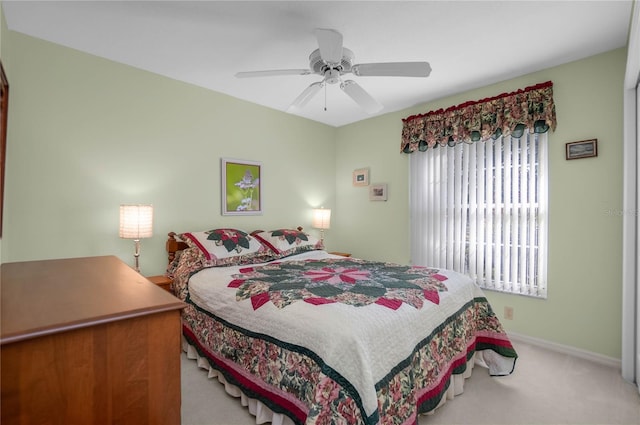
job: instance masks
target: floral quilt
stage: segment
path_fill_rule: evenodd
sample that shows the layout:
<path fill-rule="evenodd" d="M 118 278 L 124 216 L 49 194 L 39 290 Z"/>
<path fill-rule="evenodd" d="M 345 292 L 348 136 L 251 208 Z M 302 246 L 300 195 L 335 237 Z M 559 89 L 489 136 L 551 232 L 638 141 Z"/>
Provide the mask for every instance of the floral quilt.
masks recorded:
<path fill-rule="evenodd" d="M 447 280 L 446 276 L 439 274 L 437 269 L 367 261 L 343 257 L 333 259 L 275 262 L 269 265 L 241 268 L 228 286 L 237 289 L 236 296 L 238 300 L 250 299 L 254 309 L 260 308 L 263 304 L 270 301 L 279 308 L 283 308 L 292 303 L 300 300 L 317 305 L 337 302 L 360 307 L 375 303 L 393 309 L 398 309 L 403 302 L 420 309 L 425 301 L 439 304 L 439 291 L 446 291 L 447 287 L 443 282 Z"/>
<path fill-rule="evenodd" d="M 475 353 L 492 353 L 483 358 L 494 376 L 512 373 L 517 356 L 500 323 L 480 289 L 467 277 L 452 271 L 337 258 L 322 251 L 308 252 L 271 263 L 246 266 L 201 268 L 197 258 L 185 250 L 175 271 L 175 291 L 189 305 L 183 311 L 183 332 L 186 339 L 231 383 L 241 388 L 246 395 L 261 401 L 275 412 L 285 414 L 298 424 L 415 424 L 419 414 L 435 408 L 447 390 L 451 375 L 463 373 Z"/>

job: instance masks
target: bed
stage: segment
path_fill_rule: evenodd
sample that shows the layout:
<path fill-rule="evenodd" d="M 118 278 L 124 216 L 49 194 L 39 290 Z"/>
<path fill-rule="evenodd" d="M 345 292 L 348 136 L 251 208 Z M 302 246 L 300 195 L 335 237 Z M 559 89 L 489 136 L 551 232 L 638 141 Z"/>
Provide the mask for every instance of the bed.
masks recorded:
<path fill-rule="evenodd" d="M 249 232 L 226 228 L 200 232 L 170 233 L 167 245 L 170 262 L 167 273 L 173 279 L 174 294 L 188 305 L 182 312 L 183 347 L 189 356 L 225 384 L 227 392 L 240 398 L 259 423 L 290 424 L 416 424 L 420 414 L 428 413 L 463 391 L 464 381 L 475 364 L 483 365 L 492 376 L 508 375 L 514 370 L 517 354 L 482 291 L 467 276 L 453 271 L 350 258 L 328 253 L 318 239 L 299 228 Z"/>

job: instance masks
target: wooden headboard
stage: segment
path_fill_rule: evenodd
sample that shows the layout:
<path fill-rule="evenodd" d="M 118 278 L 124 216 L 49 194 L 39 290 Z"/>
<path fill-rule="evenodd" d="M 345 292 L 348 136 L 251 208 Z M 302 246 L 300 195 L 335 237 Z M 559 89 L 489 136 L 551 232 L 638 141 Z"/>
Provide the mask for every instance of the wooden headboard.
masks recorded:
<path fill-rule="evenodd" d="M 176 233 L 174 232 L 168 232 L 168 238 L 166 244 L 166 249 L 168 256 L 168 263 L 170 264 L 175 258 L 177 252 L 188 248 L 188 245 L 184 242 L 175 239 Z"/>

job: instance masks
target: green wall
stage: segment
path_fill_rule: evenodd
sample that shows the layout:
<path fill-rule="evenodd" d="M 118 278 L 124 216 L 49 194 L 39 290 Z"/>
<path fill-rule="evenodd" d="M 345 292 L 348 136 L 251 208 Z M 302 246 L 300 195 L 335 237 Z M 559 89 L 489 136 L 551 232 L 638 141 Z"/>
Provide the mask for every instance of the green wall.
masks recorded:
<path fill-rule="evenodd" d="M 3 249 L 3 262 L 113 254 L 132 265 L 134 241 L 118 238 L 119 208 L 120 203 L 149 203 L 154 205 L 154 237 L 142 241 L 141 272 L 147 275 L 164 273 L 166 263 L 165 242 L 168 231 L 194 231 L 226 226 L 250 230 L 302 225 L 311 231 L 311 209 L 318 206 L 333 207 L 335 190 L 335 129 L 293 116 L 10 31 L 3 38 L 11 96 L 9 116 Z M 222 157 L 261 161 L 264 214 L 260 216 L 222 216 L 220 202 L 220 161 Z"/>
<path fill-rule="evenodd" d="M 625 69 L 626 48 L 610 52 L 428 103 L 424 105 L 339 128 L 336 146 L 336 228 L 340 230 L 332 241 L 337 249 L 351 252 L 360 257 L 392 260 L 405 263 L 410 261 L 409 231 L 408 156 L 400 153 L 401 118 L 509 92 L 549 80 L 553 81 L 558 124 L 556 131 L 549 134 L 549 241 L 548 300 L 490 292 L 486 294 L 501 318 L 506 305 L 514 308 L 514 319 L 502 323 L 510 331 L 618 358 L 621 354 L 622 165 L 622 86 Z M 368 201 L 368 190 L 350 185 L 351 171 L 361 167 L 370 167 L 371 182 L 388 182 L 389 200 L 385 203 Z M 598 158 L 565 161 L 565 142 L 598 138 Z"/>
<path fill-rule="evenodd" d="M 142 274 L 162 274 L 165 263 L 164 242 L 167 231 L 202 230 L 216 226 L 234 226 L 247 229 L 302 225 L 310 230 L 311 208 L 322 205 L 333 209 L 332 228 L 324 233 L 328 249 L 351 252 L 359 257 L 409 263 L 408 156 L 399 153 L 402 117 L 511 91 L 548 80 L 553 80 L 558 122 L 556 133 L 550 133 L 550 176 L 549 295 L 547 300 L 488 292 L 488 296 L 500 316 L 505 306 L 514 307 L 514 320 L 502 320 L 507 330 L 619 358 L 621 341 L 622 85 L 626 53 L 624 49 L 614 51 L 336 129 L 6 30 L 3 25 L 1 54 L 11 85 L 4 229 L 1 252 L 2 262 L 112 254 L 132 264 L 133 241 L 118 238 L 118 206 L 122 203 L 152 203 L 155 207 L 155 235 L 142 243 Z M 262 216 L 240 217 L 220 216 L 220 157 L 262 161 L 265 209 Z M 352 170 L 368 166 L 372 183 L 388 183 L 388 202 L 369 202 L 367 188 L 351 186 Z M 599 157 L 565 162 L 565 142 L 598 138 Z"/>

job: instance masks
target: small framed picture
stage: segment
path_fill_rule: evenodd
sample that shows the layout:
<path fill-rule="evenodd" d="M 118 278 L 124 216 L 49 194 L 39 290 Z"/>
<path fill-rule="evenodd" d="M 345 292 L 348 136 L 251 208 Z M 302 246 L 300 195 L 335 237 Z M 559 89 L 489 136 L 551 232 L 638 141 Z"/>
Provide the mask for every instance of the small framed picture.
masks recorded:
<path fill-rule="evenodd" d="M 363 169 L 358 169 L 354 170 L 352 176 L 352 180 L 353 186 L 368 186 L 369 184 L 369 170 L 366 168 L 361 168 Z"/>
<path fill-rule="evenodd" d="M 597 139 L 589 139 L 591 140 L 586 140 L 568 143 L 566 143 L 566 159 L 568 160 L 584 158 L 597 156 Z"/>
<path fill-rule="evenodd" d="M 372 201 L 387 201 L 387 195 L 388 191 L 386 182 L 383 184 L 372 184 L 369 188 L 369 199 Z"/>

